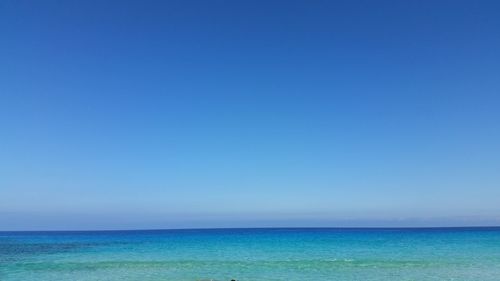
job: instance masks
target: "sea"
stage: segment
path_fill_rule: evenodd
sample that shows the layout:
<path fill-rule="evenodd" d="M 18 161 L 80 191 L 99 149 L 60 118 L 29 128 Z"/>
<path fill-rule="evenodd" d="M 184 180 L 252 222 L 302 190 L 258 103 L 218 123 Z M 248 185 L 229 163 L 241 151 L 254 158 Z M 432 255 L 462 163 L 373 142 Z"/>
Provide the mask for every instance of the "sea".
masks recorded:
<path fill-rule="evenodd" d="M 59 280 L 84 281 L 164 281 L 236 280 L 240 281 L 261 280 L 306 281 L 310 280 L 365 281 L 429 281 L 433 280 L 474 281 L 500 281 L 500 227 L 483 227 L 479 228 L 278 228 L 252 229 L 202 229 L 168 230 L 114 231 L 5 232 L 0 232 L 0 281 L 55 281 Z"/>

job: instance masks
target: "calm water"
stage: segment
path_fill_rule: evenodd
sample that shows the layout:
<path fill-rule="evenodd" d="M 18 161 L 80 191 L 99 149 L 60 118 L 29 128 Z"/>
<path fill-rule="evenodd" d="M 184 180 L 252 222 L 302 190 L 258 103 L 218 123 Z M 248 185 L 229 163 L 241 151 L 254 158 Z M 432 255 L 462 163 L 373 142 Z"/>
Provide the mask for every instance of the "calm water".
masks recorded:
<path fill-rule="evenodd" d="M 97 232 L 26 232 L 22 233 L 0 232 L 0 281 L 88 280 L 141 280 L 229 280 L 233 278 L 240 280 L 385 280 L 415 280 L 500 281 L 500 228 L 469 228 L 465 229 L 378 229 L 374 230 L 360 229 L 256 229 L 202 230 L 138 231 Z"/>

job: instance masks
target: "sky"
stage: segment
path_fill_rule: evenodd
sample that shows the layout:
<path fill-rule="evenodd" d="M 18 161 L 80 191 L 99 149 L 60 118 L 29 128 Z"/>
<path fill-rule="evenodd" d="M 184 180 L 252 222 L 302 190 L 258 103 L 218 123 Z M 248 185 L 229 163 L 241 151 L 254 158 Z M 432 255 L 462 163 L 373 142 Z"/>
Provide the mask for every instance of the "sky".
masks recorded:
<path fill-rule="evenodd" d="M 500 2 L 496 1 L 189 1 L 52 1 L 5 0 L 0 2 L 0 230 L 149 229 L 154 228 L 312 226 L 423 226 L 500 225 Z"/>

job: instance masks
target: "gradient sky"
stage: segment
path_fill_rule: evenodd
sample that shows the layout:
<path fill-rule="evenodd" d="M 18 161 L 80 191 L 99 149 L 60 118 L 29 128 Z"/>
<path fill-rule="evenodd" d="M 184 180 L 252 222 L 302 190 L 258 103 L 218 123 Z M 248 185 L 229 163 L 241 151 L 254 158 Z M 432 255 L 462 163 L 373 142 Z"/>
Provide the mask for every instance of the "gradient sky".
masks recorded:
<path fill-rule="evenodd" d="M 0 2 L 0 230 L 35 229 L 89 229 L 256 226 L 395 226 L 500 224 L 500 1 L 38 1 L 6 0 Z"/>

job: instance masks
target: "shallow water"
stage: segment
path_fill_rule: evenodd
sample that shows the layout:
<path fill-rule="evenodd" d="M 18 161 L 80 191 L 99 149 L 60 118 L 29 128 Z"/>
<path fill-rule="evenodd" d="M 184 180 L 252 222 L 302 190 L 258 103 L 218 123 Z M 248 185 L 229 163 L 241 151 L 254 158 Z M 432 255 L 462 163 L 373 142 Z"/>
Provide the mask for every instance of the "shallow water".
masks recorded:
<path fill-rule="evenodd" d="M 500 228 L 455 228 L 451 229 L 241 229 L 81 232 L 0 232 L 0 281 L 93 280 L 105 281 L 152 280 L 229 280 L 233 278 L 241 281 L 248 280 L 388 280 L 401 281 L 409 280 L 500 281 Z"/>

